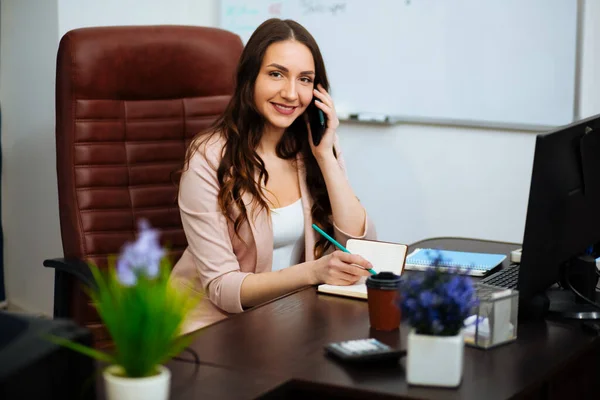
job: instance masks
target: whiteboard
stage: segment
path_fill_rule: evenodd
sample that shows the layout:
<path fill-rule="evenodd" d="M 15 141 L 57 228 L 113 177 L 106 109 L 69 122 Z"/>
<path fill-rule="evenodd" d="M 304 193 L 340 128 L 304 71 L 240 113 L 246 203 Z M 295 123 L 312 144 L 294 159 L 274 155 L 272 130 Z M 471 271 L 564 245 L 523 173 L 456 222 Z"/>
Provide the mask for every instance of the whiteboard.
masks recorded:
<path fill-rule="evenodd" d="M 577 0 L 278 0 L 221 0 L 220 26 L 238 34 L 245 43 L 258 25 L 268 18 L 291 18 L 305 26 L 317 40 L 324 58 L 337 110 L 341 117 L 351 114 L 373 113 L 399 119 L 428 122 L 455 121 L 474 125 L 548 127 L 566 124 L 574 120 L 577 42 Z"/>

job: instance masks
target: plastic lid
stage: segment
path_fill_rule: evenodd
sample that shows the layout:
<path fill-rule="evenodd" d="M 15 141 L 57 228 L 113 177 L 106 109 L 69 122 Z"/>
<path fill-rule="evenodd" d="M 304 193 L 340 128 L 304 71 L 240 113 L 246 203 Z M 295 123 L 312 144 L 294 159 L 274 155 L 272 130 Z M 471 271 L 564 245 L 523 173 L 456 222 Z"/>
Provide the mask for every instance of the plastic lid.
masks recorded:
<path fill-rule="evenodd" d="M 400 281 L 400 276 L 395 274 L 391 272 L 382 272 L 368 277 L 366 281 L 367 288 L 386 290 L 396 290 Z"/>

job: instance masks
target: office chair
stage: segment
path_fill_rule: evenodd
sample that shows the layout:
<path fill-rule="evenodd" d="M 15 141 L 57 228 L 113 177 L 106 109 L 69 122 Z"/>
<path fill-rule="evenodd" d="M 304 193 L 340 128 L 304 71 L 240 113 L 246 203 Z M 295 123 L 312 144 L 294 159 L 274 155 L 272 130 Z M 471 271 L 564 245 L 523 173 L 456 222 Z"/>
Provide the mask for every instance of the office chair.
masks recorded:
<path fill-rule="evenodd" d="M 60 223 L 64 258 L 44 260 L 44 266 L 55 268 L 54 316 L 73 319 L 77 323 L 91 330 L 97 349 L 110 345 L 110 338 L 82 285 L 94 285 L 87 261 L 106 269 L 108 255 L 117 255 L 125 242 L 134 240 L 138 220 L 145 217 L 154 228 L 160 229 L 162 243 L 169 246 L 171 261 L 175 263 L 187 246 L 177 206 L 176 172 L 183 166 L 186 147 L 194 135 L 208 126 L 225 108 L 234 88 L 235 71 L 243 46 L 239 36 L 216 28 L 160 25 L 80 28 L 66 33 L 60 41 L 57 57 L 56 84 L 56 149 Z"/>

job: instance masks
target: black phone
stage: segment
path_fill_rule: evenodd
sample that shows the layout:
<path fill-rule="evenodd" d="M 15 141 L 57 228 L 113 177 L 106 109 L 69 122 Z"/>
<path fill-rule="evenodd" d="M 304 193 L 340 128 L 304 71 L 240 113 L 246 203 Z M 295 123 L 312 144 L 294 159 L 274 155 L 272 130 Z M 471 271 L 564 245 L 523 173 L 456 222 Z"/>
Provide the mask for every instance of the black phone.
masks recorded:
<path fill-rule="evenodd" d="M 313 140 L 314 146 L 318 146 L 323 137 L 326 127 L 326 118 L 322 110 L 319 109 L 315 104 L 313 99 L 307 109 L 308 117 Z"/>

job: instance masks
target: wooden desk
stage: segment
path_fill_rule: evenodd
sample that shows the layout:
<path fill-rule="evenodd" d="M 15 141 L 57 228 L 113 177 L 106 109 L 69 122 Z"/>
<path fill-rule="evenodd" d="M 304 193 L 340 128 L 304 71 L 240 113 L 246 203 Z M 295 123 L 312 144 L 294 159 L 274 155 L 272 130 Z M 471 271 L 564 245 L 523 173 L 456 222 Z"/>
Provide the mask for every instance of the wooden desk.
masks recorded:
<path fill-rule="evenodd" d="M 192 357 L 184 353 L 182 357 L 189 358 L 190 362 L 173 360 L 166 364 L 172 374 L 171 379 L 170 400 L 185 399 L 203 400 L 214 399 L 225 399 L 229 400 L 252 399 L 258 398 L 281 387 L 286 384 L 287 379 L 279 376 L 216 366 L 203 363 L 195 365 Z M 98 373 L 96 379 L 96 386 L 95 397 L 82 397 L 81 400 L 92 398 L 105 400 L 106 396 L 102 373 Z M 99 371 L 108 365 L 99 361 L 97 367 Z"/>
<path fill-rule="evenodd" d="M 268 398 L 293 398 L 316 394 L 334 398 L 428 398 L 451 399 L 566 398 L 599 398 L 598 383 L 600 376 L 600 340 L 582 331 L 577 323 L 561 323 L 546 321 L 519 323 L 517 341 L 494 349 L 484 350 L 466 347 L 463 380 L 458 389 L 439 389 L 408 386 L 405 380 L 405 359 L 393 367 L 350 367 L 325 357 L 323 351 L 324 345 L 330 342 L 369 337 L 374 337 L 388 344 L 405 348 L 408 326 L 402 325 L 399 332 L 379 333 L 369 329 L 367 302 L 319 294 L 311 287 L 253 309 L 206 328 L 192 346 L 204 364 L 220 368 L 217 372 L 206 369 L 207 379 L 194 378 L 189 385 L 201 388 L 195 394 L 210 390 L 216 396 L 228 397 L 228 390 L 235 391 L 234 380 L 246 385 L 244 398 L 254 398 L 261 394 Z M 417 243 L 411 247 L 435 246 L 450 249 L 508 253 L 519 246 L 514 244 L 458 239 L 441 238 Z M 220 390 L 208 388 L 214 385 L 225 385 L 229 380 L 231 385 Z M 177 398 L 195 398 L 190 394 L 182 393 Z M 208 378 L 212 374 L 217 377 L 217 381 Z"/>

